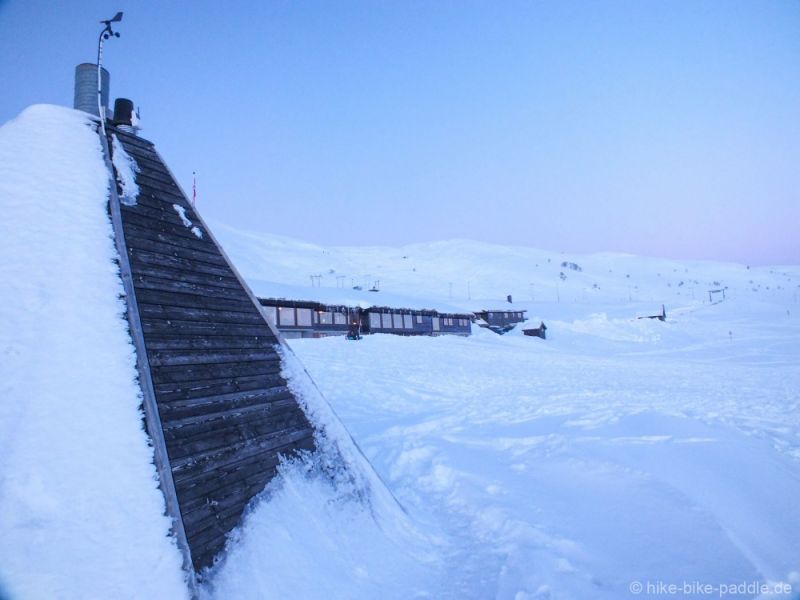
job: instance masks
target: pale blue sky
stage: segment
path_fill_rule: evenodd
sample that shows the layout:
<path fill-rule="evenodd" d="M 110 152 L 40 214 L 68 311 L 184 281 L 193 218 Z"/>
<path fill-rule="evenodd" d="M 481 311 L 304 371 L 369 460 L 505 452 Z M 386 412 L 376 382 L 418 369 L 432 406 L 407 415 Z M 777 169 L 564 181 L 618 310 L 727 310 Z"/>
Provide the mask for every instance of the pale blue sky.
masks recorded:
<path fill-rule="evenodd" d="M 99 21 L 123 9 L 122 36 L 107 45 L 106 64 L 112 73 L 111 95 L 130 97 L 142 108 L 143 136 L 153 141 L 190 194 L 192 169 L 197 171 L 201 214 L 239 227 L 273 232 L 324 244 L 397 244 L 455 237 L 573 252 L 618 251 L 677 258 L 710 258 L 758 264 L 800 263 L 800 1 L 757 1 L 429 2 L 144 2 L 0 0 L 0 121 L 7 121 L 29 104 L 43 102 L 71 105 L 73 67 L 94 60 Z"/>

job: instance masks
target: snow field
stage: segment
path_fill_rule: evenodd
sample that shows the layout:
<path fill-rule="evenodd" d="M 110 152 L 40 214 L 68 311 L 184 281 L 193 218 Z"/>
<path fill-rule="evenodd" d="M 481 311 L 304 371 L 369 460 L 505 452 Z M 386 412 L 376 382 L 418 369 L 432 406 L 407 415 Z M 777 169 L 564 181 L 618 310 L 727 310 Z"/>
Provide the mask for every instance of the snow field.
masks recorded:
<path fill-rule="evenodd" d="M 749 341 L 708 342 L 703 353 L 694 339 L 688 353 L 679 341 L 697 328 L 694 320 L 609 322 L 607 318 L 586 318 L 573 328 L 554 323 L 549 341 L 511 335 L 502 337 L 483 331 L 471 338 L 406 338 L 376 335 L 355 343 L 336 338 L 291 341 L 291 345 L 416 524 L 430 535 L 430 548 L 440 556 L 439 587 L 433 582 L 423 589 L 433 597 L 472 598 L 628 598 L 630 582 L 667 581 L 796 583 L 800 565 L 800 514 L 794 500 L 800 491 L 800 370 L 796 356 L 783 353 L 798 337 L 798 326 L 771 329 L 776 354 L 753 357 L 742 349 Z M 708 330 L 727 327 L 729 317 L 721 306 L 705 308 Z M 580 337 L 604 339 L 617 345 L 612 353 L 595 350 L 595 340 L 580 344 Z M 421 583 L 410 579 L 397 597 L 418 595 Z M 249 526 L 253 546 L 264 532 Z M 767 337 L 769 321 L 752 327 Z M 626 339 L 618 330 L 633 329 L 639 334 Z"/>

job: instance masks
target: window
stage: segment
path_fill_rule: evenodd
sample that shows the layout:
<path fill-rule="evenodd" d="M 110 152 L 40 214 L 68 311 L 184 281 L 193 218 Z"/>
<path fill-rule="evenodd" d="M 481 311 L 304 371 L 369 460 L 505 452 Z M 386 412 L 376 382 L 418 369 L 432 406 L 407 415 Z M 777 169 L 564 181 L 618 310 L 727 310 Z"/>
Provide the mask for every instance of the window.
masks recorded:
<path fill-rule="evenodd" d="M 440 321 L 439 317 L 432 317 L 432 325 L 433 331 L 438 331 L 440 328 Z"/>
<path fill-rule="evenodd" d="M 295 326 L 295 317 L 294 308 L 290 307 L 278 307 L 278 312 L 281 326 Z"/>
<path fill-rule="evenodd" d="M 318 311 L 318 322 L 322 325 L 329 325 L 333 323 L 332 317 L 332 313 L 328 311 Z"/>
<path fill-rule="evenodd" d="M 416 322 L 417 324 L 421 324 L 423 322 L 423 318 L 422 315 L 417 315 L 416 318 Z"/>
<path fill-rule="evenodd" d="M 381 328 L 381 317 L 379 313 L 369 312 L 369 319 L 370 327 L 372 330 Z"/>
<path fill-rule="evenodd" d="M 347 315 L 343 313 L 337 312 L 333 314 L 334 324 L 339 325 L 346 325 L 347 323 Z"/>
<path fill-rule="evenodd" d="M 308 327 L 312 326 L 312 316 L 311 309 L 305 308 L 297 308 L 297 326 Z"/>
<path fill-rule="evenodd" d="M 399 313 L 394 313 L 393 315 L 394 327 L 396 329 L 403 329 L 404 325 L 403 324 L 403 315 Z"/>
<path fill-rule="evenodd" d="M 277 324 L 277 311 L 276 307 L 272 306 L 262 306 L 262 311 L 265 315 L 268 320 L 273 324 Z"/>
<path fill-rule="evenodd" d="M 412 315 L 403 315 L 403 327 L 406 329 L 413 329 L 413 320 Z"/>
<path fill-rule="evenodd" d="M 384 329 L 391 329 L 392 327 L 392 316 L 390 313 L 386 313 L 382 315 L 382 325 Z"/>

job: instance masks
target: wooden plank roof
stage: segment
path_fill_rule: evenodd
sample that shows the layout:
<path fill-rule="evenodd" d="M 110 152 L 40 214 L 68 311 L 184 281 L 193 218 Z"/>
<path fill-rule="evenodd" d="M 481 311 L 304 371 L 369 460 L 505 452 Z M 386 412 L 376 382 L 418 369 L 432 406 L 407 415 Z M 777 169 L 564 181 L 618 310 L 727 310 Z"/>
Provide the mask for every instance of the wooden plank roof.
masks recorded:
<path fill-rule="evenodd" d="M 138 336 L 140 375 L 151 387 L 153 406 L 144 405 L 153 426 L 147 426 L 155 445 L 162 444 L 166 454 L 161 483 L 165 496 L 176 499 L 173 517 L 180 520 L 193 567 L 198 571 L 210 565 L 224 547 L 227 535 L 239 522 L 247 505 L 275 475 L 280 454 L 314 449 L 313 429 L 281 373 L 280 341 L 261 313 L 259 305 L 189 202 L 151 142 L 109 126 L 109 136 L 114 135 L 140 168 L 135 178 L 140 190 L 134 206 L 123 205 L 116 199 L 115 233 L 124 243 L 123 277 L 132 282 L 129 294 L 131 329 Z"/>

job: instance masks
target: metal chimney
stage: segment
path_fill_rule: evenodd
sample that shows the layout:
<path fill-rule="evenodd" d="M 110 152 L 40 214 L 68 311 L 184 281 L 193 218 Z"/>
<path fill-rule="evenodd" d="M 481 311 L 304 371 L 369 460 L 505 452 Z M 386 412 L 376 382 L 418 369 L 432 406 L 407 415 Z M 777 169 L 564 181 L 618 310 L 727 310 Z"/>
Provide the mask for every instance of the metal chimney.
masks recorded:
<path fill-rule="evenodd" d="M 74 101 L 73 106 L 75 108 L 99 117 L 97 98 L 97 65 L 90 63 L 83 63 L 76 66 L 75 73 Z M 101 100 L 108 116 L 109 89 L 110 77 L 109 72 L 104 68 L 101 69 L 102 85 L 102 93 Z"/>
<path fill-rule="evenodd" d="M 116 98 L 114 106 L 114 117 L 111 122 L 121 130 L 136 135 L 137 129 L 134 120 L 134 102 L 125 98 Z"/>

